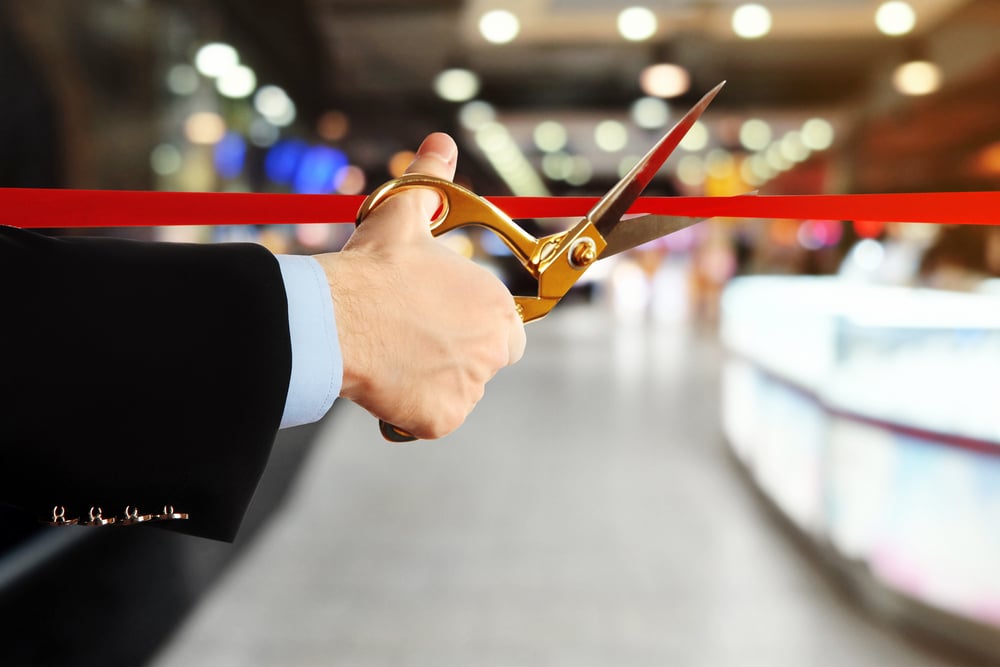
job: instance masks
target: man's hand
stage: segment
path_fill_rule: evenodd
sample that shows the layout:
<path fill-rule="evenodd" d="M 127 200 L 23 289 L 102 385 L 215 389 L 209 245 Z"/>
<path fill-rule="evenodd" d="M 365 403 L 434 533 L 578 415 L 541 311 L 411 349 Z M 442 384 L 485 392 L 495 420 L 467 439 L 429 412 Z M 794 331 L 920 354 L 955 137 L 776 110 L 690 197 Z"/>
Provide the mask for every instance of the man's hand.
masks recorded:
<path fill-rule="evenodd" d="M 424 439 L 441 437 L 457 428 L 482 396 L 486 384 L 500 369 L 521 359 L 525 345 L 524 329 L 509 291 L 493 275 L 434 240 L 428 225 L 439 203 L 438 195 L 428 190 L 412 190 L 393 195 L 368 215 L 341 252 L 316 256 L 327 275 L 333 300 L 344 365 L 342 396 L 356 402 L 380 418 Z M 452 179 L 455 169 L 458 148 L 449 136 L 435 133 L 426 138 L 407 172 Z"/>

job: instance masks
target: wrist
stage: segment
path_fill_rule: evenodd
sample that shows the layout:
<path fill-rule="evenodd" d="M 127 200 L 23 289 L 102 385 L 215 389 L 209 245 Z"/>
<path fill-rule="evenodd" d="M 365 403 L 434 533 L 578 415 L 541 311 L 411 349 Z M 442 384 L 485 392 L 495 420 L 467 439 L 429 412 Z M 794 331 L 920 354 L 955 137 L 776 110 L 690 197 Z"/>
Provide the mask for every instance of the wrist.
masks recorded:
<path fill-rule="evenodd" d="M 340 396 L 355 401 L 371 390 L 372 382 L 371 361 L 371 337 L 365 328 L 368 324 L 363 316 L 365 293 L 365 287 L 361 284 L 363 272 L 355 270 L 356 259 L 348 253 L 329 253 L 316 257 L 325 273 L 335 316 L 343 366 L 343 375 Z"/>

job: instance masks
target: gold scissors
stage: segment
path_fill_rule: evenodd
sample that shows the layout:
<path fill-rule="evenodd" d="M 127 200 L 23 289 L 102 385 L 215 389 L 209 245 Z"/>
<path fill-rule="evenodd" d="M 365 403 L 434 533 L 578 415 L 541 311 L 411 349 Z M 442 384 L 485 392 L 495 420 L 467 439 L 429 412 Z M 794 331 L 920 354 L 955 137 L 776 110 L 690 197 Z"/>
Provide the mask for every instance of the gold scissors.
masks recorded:
<path fill-rule="evenodd" d="M 493 232 L 504 242 L 538 284 L 536 296 L 513 296 L 521 318 L 526 323 L 542 318 L 566 295 L 588 267 L 596 261 L 669 234 L 696 223 L 699 219 L 648 215 L 622 221 L 622 217 L 644 190 L 663 164 L 724 85 L 724 80 L 700 99 L 650 150 L 632 169 L 599 200 L 583 219 L 566 231 L 538 238 L 526 232 L 496 206 L 472 192 L 447 180 L 418 174 L 405 175 L 381 185 L 364 200 L 357 214 L 357 225 L 361 223 L 374 209 L 392 195 L 413 188 L 433 189 L 441 198 L 440 209 L 430 224 L 434 237 L 465 226 L 480 226 Z M 380 431 L 388 441 L 405 442 L 417 439 L 404 430 L 380 420 Z"/>

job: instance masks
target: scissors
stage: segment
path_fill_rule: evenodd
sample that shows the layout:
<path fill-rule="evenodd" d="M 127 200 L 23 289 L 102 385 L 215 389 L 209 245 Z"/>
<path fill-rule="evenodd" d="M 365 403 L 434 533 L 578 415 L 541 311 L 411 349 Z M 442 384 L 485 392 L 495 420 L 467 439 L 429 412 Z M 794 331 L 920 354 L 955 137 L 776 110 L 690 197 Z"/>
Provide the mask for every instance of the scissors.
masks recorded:
<path fill-rule="evenodd" d="M 539 238 L 528 233 L 496 206 L 472 192 L 447 180 L 419 174 L 408 174 L 381 185 L 364 200 L 357 214 L 358 226 L 379 205 L 393 195 L 415 188 L 435 190 L 441 200 L 440 208 L 430 223 L 432 234 L 438 236 L 462 227 L 477 226 L 490 230 L 503 241 L 538 284 L 536 296 L 514 296 L 518 312 L 525 323 L 542 318 L 565 296 L 586 270 L 594 262 L 695 224 L 700 219 L 650 215 L 623 220 L 622 217 L 640 195 L 670 155 L 724 85 L 724 80 L 700 99 L 649 151 L 626 175 L 607 192 L 580 221 L 568 230 Z M 384 438 L 393 442 L 407 442 L 417 439 L 404 430 L 380 420 L 380 430 Z"/>

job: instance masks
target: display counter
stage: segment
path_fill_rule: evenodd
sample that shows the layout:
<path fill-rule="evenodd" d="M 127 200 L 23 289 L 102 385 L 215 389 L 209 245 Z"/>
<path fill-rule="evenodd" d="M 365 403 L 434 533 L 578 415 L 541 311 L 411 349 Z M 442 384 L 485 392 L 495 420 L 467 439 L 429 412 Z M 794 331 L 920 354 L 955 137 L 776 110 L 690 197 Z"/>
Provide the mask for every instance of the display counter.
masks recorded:
<path fill-rule="evenodd" d="M 834 562 L 902 601 L 896 611 L 955 639 L 1000 654 L 1000 296 L 852 284 L 836 278 L 754 277 L 733 280 L 722 297 L 721 336 L 727 355 L 723 373 L 722 417 L 726 438 L 759 487 L 782 513 Z"/>

